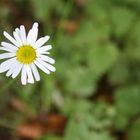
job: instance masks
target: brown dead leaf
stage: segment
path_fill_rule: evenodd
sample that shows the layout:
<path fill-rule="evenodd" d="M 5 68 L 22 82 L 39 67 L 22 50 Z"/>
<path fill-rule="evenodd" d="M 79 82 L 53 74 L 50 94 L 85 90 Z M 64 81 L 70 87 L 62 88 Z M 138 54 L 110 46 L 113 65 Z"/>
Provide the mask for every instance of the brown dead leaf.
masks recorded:
<path fill-rule="evenodd" d="M 76 2 L 77 6 L 82 7 L 85 5 L 86 1 L 87 0 L 76 0 Z"/>
<path fill-rule="evenodd" d="M 47 122 L 44 128 L 44 133 L 55 133 L 59 134 L 63 133 L 64 128 L 66 124 L 66 118 L 65 117 L 54 114 L 50 114 L 50 115 L 45 117 L 47 117 Z"/>
<path fill-rule="evenodd" d="M 77 22 L 73 20 L 72 21 L 68 21 L 65 26 L 65 28 L 66 32 L 70 33 L 74 33 L 76 31 L 77 27 Z"/>
<path fill-rule="evenodd" d="M 29 119 L 26 120 L 26 122 L 17 128 L 17 135 L 21 137 L 22 138 L 36 139 L 40 137 L 41 135 L 46 134 L 52 133 L 57 134 L 62 134 L 64 130 L 66 123 L 66 118 L 62 116 L 55 114 L 50 114 L 46 115 L 41 115 L 35 118 Z"/>
<path fill-rule="evenodd" d="M 76 32 L 78 26 L 78 22 L 74 20 L 70 20 L 72 21 L 62 21 L 60 24 L 61 28 L 65 29 L 63 30 L 67 32 L 65 33 L 70 33 L 71 34 Z"/>
<path fill-rule="evenodd" d="M 42 135 L 42 127 L 39 123 L 29 124 L 27 123 L 22 125 L 17 129 L 17 133 L 20 137 L 25 138 L 37 139 L 38 138 Z"/>

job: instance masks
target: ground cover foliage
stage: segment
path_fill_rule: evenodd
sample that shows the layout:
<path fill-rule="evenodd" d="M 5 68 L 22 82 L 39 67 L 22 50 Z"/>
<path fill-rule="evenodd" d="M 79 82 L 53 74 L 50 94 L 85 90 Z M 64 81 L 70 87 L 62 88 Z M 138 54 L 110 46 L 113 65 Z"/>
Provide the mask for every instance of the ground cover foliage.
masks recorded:
<path fill-rule="evenodd" d="M 40 35 L 52 35 L 49 44 L 54 45 L 51 54 L 55 59 L 57 71 L 54 74 L 47 76 L 41 72 L 42 80 L 34 85 L 21 86 L 19 77 L 14 81 L 5 77 L 3 73 L 0 76 L 0 82 L 1 88 L 0 93 L 0 138 L 7 140 L 29 139 L 42 140 L 140 140 L 140 1 L 136 0 L 49 0 L 0 0 L 0 40 L 4 39 L 2 35 L 3 30 L 11 31 L 16 27 L 23 24 L 29 29 L 34 21 L 40 22 Z"/>

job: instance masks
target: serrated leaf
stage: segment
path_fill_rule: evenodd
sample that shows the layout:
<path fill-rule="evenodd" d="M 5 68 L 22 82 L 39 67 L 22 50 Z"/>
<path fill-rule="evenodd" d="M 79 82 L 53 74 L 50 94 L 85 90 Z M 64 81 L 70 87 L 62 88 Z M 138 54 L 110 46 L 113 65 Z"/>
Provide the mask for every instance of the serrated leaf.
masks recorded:
<path fill-rule="evenodd" d="M 113 25 L 113 29 L 112 29 L 115 34 L 117 37 L 121 37 L 128 32 L 132 24 L 134 19 L 135 19 L 135 14 L 131 11 L 128 9 L 124 7 L 120 8 L 121 7 L 116 7 L 115 9 L 114 7 L 111 11 L 111 20 Z"/>
<path fill-rule="evenodd" d="M 88 60 L 89 58 L 89 63 L 93 69 L 93 72 L 98 75 L 101 75 L 111 68 L 116 60 L 117 60 L 118 52 L 117 47 L 112 44 L 105 44 L 101 46 L 93 46 L 93 47 L 88 56 L 89 57 Z"/>
<path fill-rule="evenodd" d="M 140 103 L 140 88 L 137 86 L 128 86 L 130 87 L 126 87 L 118 89 L 115 95 L 116 105 L 117 108 L 120 114 L 121 113 L 126 114 L 126 115 L 131 116 L 135 115 L 139 113 L 140 113 L 140 108 L 138 107 Z"/>
<path fill-rule="evenodd" d="M 91 95 L 95 91 L 96 87 L 96 74 L 95 76 L 90 74 L 92 74 L 92 71 L 90 69 L 86 68 L 79 67 L 79 68 L 71 70 L 68 71 L 67 76 L 67 80 L 66 84 L 67 83 L 66 87 L 67 91 L 74 95 L 77 95 L 87 97 Z M 91 75 L 90 77 L 88 76 L 87 75 L 87 74 Z"/>
<path fill-rule="evenodd" d="M 140 61 L 140 54 L 139 56 L 140 48 L 140 41 L 139 37 L 140 31 L 140 21 L 138 20 L 134 25 L 134 26 L 131 30 L 130 35 L 129 33 L 128 38 L 126 44 L 125 52 L 128 56 L 129 57 L 137 61 Z"/>

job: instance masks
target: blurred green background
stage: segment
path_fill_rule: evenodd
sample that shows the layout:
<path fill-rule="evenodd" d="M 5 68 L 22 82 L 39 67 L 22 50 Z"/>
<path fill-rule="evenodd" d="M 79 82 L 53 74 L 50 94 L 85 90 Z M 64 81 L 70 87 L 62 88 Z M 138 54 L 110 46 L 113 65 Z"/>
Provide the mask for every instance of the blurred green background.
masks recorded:
<path fill-rule="evenodd" d="M 56 60 L 55 66 L 57 71 L 49 76 L 41 72 L 41 81 L 37 82 L 33 85 L 22 86 L 20 82 L 20 76 L 15 80 L 8 78 L 3 74 L 0 75 L 0 140 L 140 140 L 140 0 L 0 0 L 0 41 L 5 40 L 3 36 L 3 31 L 5 30 L 10 33 L 22 24 L 29 30 L 35 21 L 39 22 L 39 36 L 50 35 L 51 38 L 48 44 L 52 44 L 51 56 Z"/>

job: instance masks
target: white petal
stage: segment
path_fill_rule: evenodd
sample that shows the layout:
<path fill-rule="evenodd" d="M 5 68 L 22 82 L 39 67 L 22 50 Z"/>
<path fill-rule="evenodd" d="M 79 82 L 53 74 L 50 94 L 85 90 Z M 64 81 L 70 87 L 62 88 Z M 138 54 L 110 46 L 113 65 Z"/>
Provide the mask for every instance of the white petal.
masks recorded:
<path fill-rule="evenodd" d="M 34 43 L 37 39 L 38 33 L 38 23 L 36 23 L 38 22 L 34 23 L 32 29 L 34 34 L 33 35 L 33 41 Z"/>
<path fill-rule="evenodd" d="M 49 39 L 51 37 L 48 36 L 44 36 L 46 37 L 43 37 L 37 40 L 35 44 L 35 48 L 38 48 L 45 44 Z"/>
<path fill-rule="evenodd" d="M 22 24 L 20 27 L 20 32 L 19 30 L 21 38 L 21 39 L 24 45 L 25 44 L 27 43 L 26 32 L 25 28 Z"/>
<path fill-rule="evenodd" d="M 27 81 L 27 75 L 26 66 L 24 65 L 22 69 L 21 76 L 21 83 L 24 85 L 26 85 Z"/>
<path fill-rule="evenodd" d="M 56 68 L 53 66 L 47 63 L 45 63 L 44 66 L 51 71 L 54 72 L 56 71 Z"/>
<path fill-rule="evenodd" d="M 20 33 L 20 29 L 18 28 L 16 28 L 15 31 L 19 37 L 20 39 L 20 46 L 18 46 L 19 48 L 22 44 L 23 45 L 22 39 Z"/>
<path fill-rule="evenodd" d="M 34 29 L 32 29 L 33 31 L 32 42 L 35 43 L 37 39 L 38 33 L 38 28 Z"/>
<path fill-rule="evenodd" d="M 33 24 L 33 28 L 38 28 L 38 23 L 36 22 Z"/>
<path fill-rule="evenodd" d="M 40 76 L 36 67 L 35 64 L 32 63 L 31 66 L 32 71 L 36 81 L 40 81 Z"/>
<path fill-rule="evenodd" d="M 7 73 L 6 74 L 7 77 L 11 76 L 15 71 L 16 68 L 19 67 L 20 63 L 16 60 L 15 61 L 11 66 Z"/>
<path fill-rule="evenodd" d="M 42 55 L 49 55 L 51 53 L 49 52 L 38 52 L 36 51 L 37 56 Z"/>
<path fill-rule="evenodd" d="M 4 54 L 0 54 L 0 59 L 4 59 L 13 57 L 17 54 L 13 53 L 2 53 Z"/>
<path fill-rule="evenodd" d="M 28 78 L 28 82 L 30 83 L 34 83 L 34 80 L 31 69 L 29 65 L 26 65 L 26 69 Z"/>
<path fill-rule="evenodd" d="M 0 47 L 0 50 L 2 50 L 10 52 L 16 52 L 14 51 L 4 47 Z"/>
<path fill-rule="evenodd" d="M 11 64 L 12 65 L 16 62 L 16 58 L 12 58 L 10 59 L 9 59 L 3 62 L 0 66 L 0 73 L 4 72 L 11 68 Z"/>
<path fill-rule="evenodd" d="M 34 62 L 37 66 L 38 67 L 47 74 L 50 74 L 50 71 L 47 69 L 41 64 L 37 61 Z"/>
<path fill-rule="evenodd" d="M 54 64 L 55 62 L 55 60 L 45 55 L 39 55 L 38 57 L 42 59 L 42 60 L 47 62 L 51 64 Z"/>
<path fill-rule="evenodd" d="M 20 64 L 16 67 L 15 68 L 15 69 L 12 75 L 12 78 L 16 78 L 20 72 L 22 68 L 23 64 L 19 63 Z"/>
<path fill-rule="evenodd" d="M 4 36 L 14 44 L 14 45 L 19 46 L 20 44 L 11 36 L 6 32 L 4 30 Z"/>
<path fill-rule="evenodd" d="M 37 49 L 37 53 L 38 52 L 41 54 L 43 54 L 47 51 L 53 48 L 52 47 L 51 45 L 46 45 L 48 46 L 44 46 Z"/>
<path fill-rule="evenodd" d="M 56 71 L 55 67 L 43 61 L 39 58 L 37 59 L 40 63 L 40 64 L 44 65 L 49 71 L 55 72 Z"/>
<path fill-rule="evenodd" d="M 27 36 L 27 42 L 32 45 L 34 42 L 35 44 L 36 39 L 37 41 L 38 31 L 38 23 L 34 23 L 31 30 L 29 32 Z"/>
<path fill-rule="evenodd" d="M 16 51 L 18 48 L 15 46 L 11 44 L 6 42 L 2 42 L 1 44 L 2 46 L 11 50 Z"/>
<path fill-rule="evenodd" d="M 20 47 L 22 44 L 22 42 L 17 29 L 13 32 L 14 37 L 19 44 Z"/>

